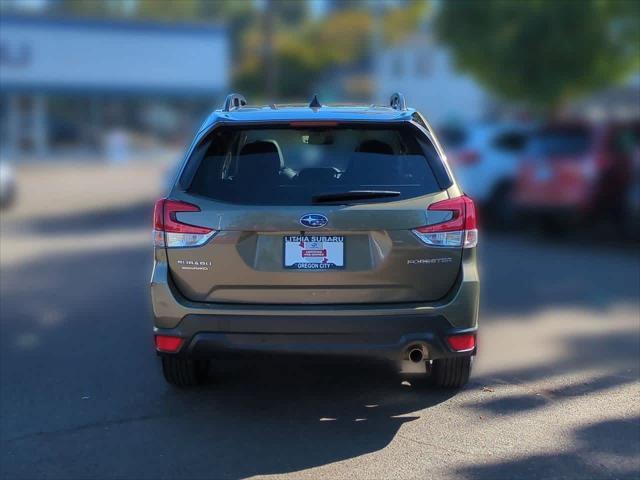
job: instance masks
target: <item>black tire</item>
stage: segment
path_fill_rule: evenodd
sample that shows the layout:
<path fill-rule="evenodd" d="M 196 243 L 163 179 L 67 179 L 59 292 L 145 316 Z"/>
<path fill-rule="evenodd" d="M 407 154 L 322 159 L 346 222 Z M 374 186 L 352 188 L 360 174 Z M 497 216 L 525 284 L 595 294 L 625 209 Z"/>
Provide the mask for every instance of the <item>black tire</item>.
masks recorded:
<path fill-rule="evenodd" d="M 188 387 L 202 384 L 206 377 L 208 368 L 208 361 L 187 359 L 165 356 L 162 357 L 162 369 L 165 380 L 170 384 L 181 387 Z"/>
<path fill-rule="evenodd" d="M 447 388 L 462 388 L 468 381 L 470 376 L 472 363 L 470 355 L 465 357 L 460 357 L 434 360 L 431 372 L 431 380 L 435 386 Z"/>

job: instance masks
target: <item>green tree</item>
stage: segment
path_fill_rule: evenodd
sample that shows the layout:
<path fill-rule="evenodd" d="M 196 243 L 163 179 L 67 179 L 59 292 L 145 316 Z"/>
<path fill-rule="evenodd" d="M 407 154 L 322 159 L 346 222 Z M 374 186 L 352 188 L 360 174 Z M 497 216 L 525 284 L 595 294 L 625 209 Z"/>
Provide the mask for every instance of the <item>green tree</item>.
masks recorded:
<path fill-rule="evenodd" d="M 382 28 L 385 42 L 393 44 L 400 42 L 411 35 L 424 23 L 428 13 L 431 9 L 431 3 L 426 0 L 406 0 L 400 7 L 388 9 L 383 17 Z"/>
<path fill-rule="evenodd" d="M 167 22 L 198 22 L 224 24 L 230 36 L 233 87 L 249 96 L 253 102 L 273 96 L 281 99 L 308 98 L 314 83 L 328 73 L 344 67 L 366 64 L 376 52 L 372 52 L 375 23 L 373 13 L 378 14 L 381 39 L 388 44 L 400 41 L 418 28 L 429 6 L 428 0 L 363 0 L 339 1 L 332 5 L 326 17 L 312 19 L 308 1 L 296 0 L 50 0 L 47 10 L 55 14 L 89 16 L 103 18 L 130 18 L 156 20 Z M 270 84 L 275 84 L 275 96 L 268 93 Z"/>
<path fill-rule="evenodd" d="M 479 82 L 502 98 L 522 102 L 537 108 L 557 108 L 567 101 L 619 81 L 640 65 L 640 2 L 633 0 L 482 0 L 456 0 L 442 3 L 436 19 L 436 30 L 440 39 L 451 48 L 457 66 L 473 75 Z"/>
<path fill-rule="evenodd" d="M 279 16 L 273 37 L 274 61 L 279 71 L 278 80 L 278 97 L 284 99 L 307 98 L 310 94 L 312 85 L 323 74 L 333 69 L 353 64 L 366 57 L 369 53 L 372 20 L 371 16 L 361 11 L 352 10 L 334 13 L 319 21 L 309 19 L 297 25 L 286 25 Z M 242 56 L 236 72 L 235 79 L 238 89 L 248 93 L 252 98 L 265 96 L 264 80 L 267 69 L 274 65 L 263 65 L 264 34 L 260 29 L 248 29 L 243 38 Z"/>
<path fill-rule="evenodd" d="M 295 21 L 290 20 L 291 16 L 276 9 L 276 27 L 273 36 L 274 63 L 278 69 L 278 97 L 283 99 L 308 98 L 314 84 L 327 73 L 344 67 L 366 64 L 376 52 L 372 52 L 372 40 L 375 24 L 372 8 L 376 0 L 369 2 L 359 0 L 348 4 L 339 3 L 341 8 L 332 10 L 326 17 L 315 19 L 302 15 Z M 243 36 L 240 59 L 234 78 L 238 89 L 249 94 L 253 98 L 264 96 L 266 70 L 274 65 L 264 65 L 263 51 L 265 39 L 262 29 L 248 28 Z M 395 43 L 409 36 L 418 28 L 430 5 L 426 0 L 404 0 L 396 2 L 394 8 L 388 7 L 381 3 L 380 34 L 385 43 Z"/>

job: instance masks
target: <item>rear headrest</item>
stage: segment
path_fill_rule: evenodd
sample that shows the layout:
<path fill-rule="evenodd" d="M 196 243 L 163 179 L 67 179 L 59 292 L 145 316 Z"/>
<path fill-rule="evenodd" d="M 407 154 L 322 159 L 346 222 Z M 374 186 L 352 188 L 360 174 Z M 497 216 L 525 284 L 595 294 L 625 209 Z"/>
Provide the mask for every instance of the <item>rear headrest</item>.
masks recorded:
<path fill-rule="evenodd" d="M 256 141 L 244 145 L 240 152 L 241 155 L 255 154 L 272 153 L 277 153 L 279 156 L 279 148 L 277 144 L 274 140 L 262 140 Z"/>
<path fill-rule="evenodd" d="M 371 153 L 391 155 L 393 154 L 393 150 L 391 146 L 384 142 L 377 140 L 365 140 L 356 148 L 356 152 L 367 153 Z"/>
<path fill-rule="evenodd" d="M 278 144 L 273 140 L 261 140 L 244 145 L 240 152 L 240 156 L 250 155 L 255 156 L 250 161 L 241 163 L 241 170 L 253 170 L 256 174 L 277 175 L 284 166 L 282 156 Z"/>

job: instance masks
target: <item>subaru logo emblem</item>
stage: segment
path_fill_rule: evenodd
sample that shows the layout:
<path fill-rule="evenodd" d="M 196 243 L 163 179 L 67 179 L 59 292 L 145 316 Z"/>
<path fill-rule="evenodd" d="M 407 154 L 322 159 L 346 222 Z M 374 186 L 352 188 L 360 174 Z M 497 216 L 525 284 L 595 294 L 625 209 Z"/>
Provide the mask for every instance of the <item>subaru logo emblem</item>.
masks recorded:
<path fill-rule="evenodd" d="M 324 215 L 311 213 L 312 214 L 305 214 L 300 218 L 299 223 L 304 226 L 313 228 L 317 228 L 325 226 L 328 222 L 328 219 Z"/>

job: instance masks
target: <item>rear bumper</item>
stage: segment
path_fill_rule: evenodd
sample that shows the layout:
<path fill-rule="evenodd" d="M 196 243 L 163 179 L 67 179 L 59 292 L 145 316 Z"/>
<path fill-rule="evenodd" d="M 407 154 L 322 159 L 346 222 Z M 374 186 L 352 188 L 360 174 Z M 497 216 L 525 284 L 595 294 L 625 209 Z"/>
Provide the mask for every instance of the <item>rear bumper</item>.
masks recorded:
<path fill-rule="evenodd" d="M 219 355 L 257 352 L 372 357 L 401 360 L 408 347 L 418 344 L 425 347 L 429 359 L 471 355 L 476 351 L 456 352 L 449 347 L 446 338 L 451 335 L 477 332 L 479 282 L 475 261 L 475 250 L 465 251 L 460 277 L 452 291 L 441 301 L 419 304 L 313 305 L 283 305 L 207 304 L 189 302 L 173 287 L 165 263 L 156 259 L 151 284 L 151 292 L 154 316 L 154 334 L 179 336 L 185 340 L 177 353 L 165 354 L 192 357 L 210 357 Z"/>
<path fill-rule="evenodd" d="M 456 352 L 451 349 L 446 341 L 447 336 L 465 333 L 475 333 L 478 327 L 462 329 L 453 327 L 444 317 L 427 315 L 402 317 L 392 316 L 365 317 L 361 316 L 324 316 L 312 315 L 296 317 L 263 316 L 190 315 L 181 321 L 180 325 L 174 329 L 153 329 L 156 334 L 178 336 L 185 339 L 183 346 L 175 355 L 191 357 L 210 357 L 241 353 L 263 353 L 325 355 L 371 357 L 393 360 L 402 360 L 410 346 L 418 345 L 425 347 L 429 360 L 457 356 L 472 355 L 476 351 Z"/>

